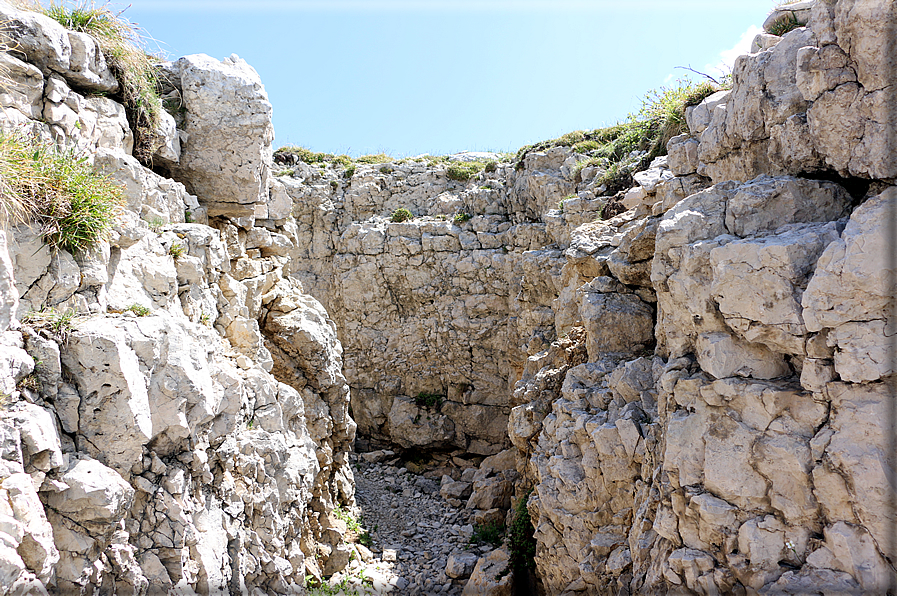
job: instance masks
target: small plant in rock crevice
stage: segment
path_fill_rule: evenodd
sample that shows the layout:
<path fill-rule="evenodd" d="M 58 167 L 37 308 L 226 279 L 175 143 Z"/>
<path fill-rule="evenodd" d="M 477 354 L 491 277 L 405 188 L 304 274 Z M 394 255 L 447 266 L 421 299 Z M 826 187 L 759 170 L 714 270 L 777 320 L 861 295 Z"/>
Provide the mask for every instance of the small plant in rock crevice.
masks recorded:
<path fill-rule="evenodd" d="M 530 490 L 516 502 L 512 520 L 508 532 L 508 544 L 511 568 L 517 570 L 535 569 L 536 540 L 534 536 L 535 532 L 529 512 L 527 508 L 527 503 L 533 491 Z"/>
<path fill-rule="evenodd" d="M 441 405 L 445 398 L 446 395 L 426 392 L 421 392 L 414 398 L 415 404 L 419 407 L 423 407 L 429 409 L 433 408 L 438 409 Z"/>
<path fill-rule="evenodd" d="M 472 215 L 466 212 L 462 212 L 454 216 L 453 221 L 457 226 L 472 219 Z"/>
<path fill-rule="evenodd" d="M 390 221 L 394 223 L 399 223 L 407 221 L 413 219 L 413 215 L 411 211 L 405 208 L 397 208 L 391 216 Z"/>
<path fill-rule="evenodd" d="M 168 254 L 177 260 L 183 257 L 187 254 L 187 247 L 182 243 L 178 243 L 176 242 L 171 244 L 168 250 Z"/>
<path fill-rule="evenodd" d="M 772 35 L 779 36 L 783 36 L 789 32 L 801 26 L 795 15 L 793 13 L 789 13 L 778 19 L 768 28 L 767 32 Z"/>
<path fill-rule="evenodd" d="M 151 310 L 147 307 L 143 305 L 135 303 L 131 305 L 124 309 L 125 312 L 130 312 L 134 313 L 137 317 L 143 317 L 151 314 Z"/>
<path fill-rule="evenodd" d="M 156 66 L 157 59 L 144 50 L 145 44 L 141 29 L 124 18 L 121 12 L 113 13 L 106 5 L 97 7 L 93 3 L 83 2 L 72 6 L 54 3 L 43 9 L 43 13 L 71 30 L 88 34 L 96 39 L 109 67 L 119 84 L 119 90 L 114 95 L 122 100 L 134 137 L 133 156 L 146 165 L 150 164 L 157 140 L 161 119 L 162 101 L 159 95 Z"/>

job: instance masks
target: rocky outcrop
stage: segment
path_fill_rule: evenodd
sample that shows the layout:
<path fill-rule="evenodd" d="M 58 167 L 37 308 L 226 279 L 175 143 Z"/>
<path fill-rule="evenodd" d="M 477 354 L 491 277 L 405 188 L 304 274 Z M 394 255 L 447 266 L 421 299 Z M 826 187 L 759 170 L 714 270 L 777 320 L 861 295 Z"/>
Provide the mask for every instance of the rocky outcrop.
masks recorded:
<path fill-rule="evenodd" d="M 172 177 L 187 184 L 212 216 L 254 217 L 259 204 L 260 218 L 268 220 L 269 176 L 274 131 L 271 122 L 272 109 L 261 81 L 254 69 L 234 54 L 222 61 L 201 54 L 188 56 L 163 67 L 167 85 L 173 86 L 174 97 L 182 111 L 179 115 L 180 156 L 172 165 Z"/>
<path fill-rule="evenodd" d="M 763 43 L 768 49 L 738 58 L 733 69 L 734 88 L 727 96 L 710 98 L 689 113 L 689 126 L 700 141 L 697 171 L 717 181 L 731 180 L 747 181 L 761 174 L 809 174 L 832 170 L 843 177 L 856 176 L 875 179 L 897 178 L 897 164 L 890 149 L 893 142 L 890 123 L 895 109 L 893 94 L 886 90 L 893 78 L 893 59 L 889 50 L 894 38 L 894 6 L 885 2 L 862 2 L 855 0 L 820 0 L 800 3 L 795 9 L 799 24 L 810 24 Z M 783 6 L 781 11 L 770 16 L 767 27 L 788 12 L 789 6 Z"/>
<path fill-rule="evenodd" d="M 48 250 L 35 231 L 16 226 L 0 234 L 0 381 L 10 401 L 0 419 L 0 583 L 18 590 L 96 588 L 112 592 L 298 590 L 306 575 L 335 574 L 351 557 L 333 507 L 354 502 L 348 455 L 358 426 L 363 446 L 381 444 L 402 452 L 441 451 L 440 496 L 481 523 L 515 519 L 506 510 L 522 502 L 533 523 L 536 573 L 546 594 L 731 594 L 882 593 L 894 582 L 891 431 L 888 427 L 894 376 L 891 222 L 897 209 L 894 158 L 894 64 L 886 42 L 895 27 L 893 7 L 884 1 L 818 0 L 777 8 L 765 27 L 793 17 L 799 26 L 781 37 L 765 32 L 735 65 L 732 87 L 687 110 L 688 131 L 669 140 L 667 154 L 633 175 L 634 187 L 611 195 L 599 168 L 566 146 L 529 151 L 516 166 L 496 160 L 467 180 L 453 169 L 473 156 L 317 166 L 281 155 L 281 175 L 271 176 L 269 105 L 255 71 L 233 56 L 222 63 L 197 55 L 166 65 L 166 93 L 184 104 L 161 135 L 156 174 L 129 157 L 132 141 L 122 107 L 84 94 L 103 85 L 101 63 L 73 57 L 80 39 L 35 16 L 0 5 L 22 33 L 22 51 L 1 58 L 19 84 L 1 95 L 4 128 L 22 127 L 81 151 L 127 188 L 128 204 L 110 239 L 84 255 Z M 519 554 L 508 545 L 476 559 L 459 554 L 440 563 L 440 580 L 470 577 L 465 593 L 511 593 Z M 25 316 L 48 307 L 91 315 L 62 336 L 51 314 Z M 410 210 L 411 220 L 393 221 L 397 209 Z"/>
<path fill-rule="evenodd" d="M 27 129 L 63 148 L 76 148 L 124 189 L 126 202 L 109 239 L 80 254 L 46 247 L 39 230 L 17 225 L 0 233 L 0 373 L 3 401 L 0 422 L 0 593 L 194 593 L 301 592 L 307 575 L 333 573 L 348 563 L 348 549 L 330 521 L 335 505 L 354 505 L 353 475 L 347 459 L 355 434 L 335 326 L 321 306 L 292 279 L 287 254 L 298 249 L 294 225 L 269 208 L 270 110 L 255 72 L 242 61 L 189 57 L 175 64 L 187 107 L 180 133 L 166 114 L 157 159 L 182 175 L 188 186 L 149 171 L 130 155 L 133 139 L 122 105 L 90 93 L 115 91 L 115 84 L 92 37 L 67 31 L 49 18 L 0 4 L 5 27 L 17 40 L 16 52 L 2 55 L 13 83 L 4 87 L 2 129 Z M 240 168 L 220 157 L 240 153 Z M 208 219 L 208 215 L 242 216 L 239 220 Z"/>
<path fill-rule="evenodd" d="M 609 332 L 601 323 L 615 316 L 609 300 L 574 302 L 575 293 L 627 296 L 642 279 L 608 258 L 608 270 L 572 271 L 582 253 L 566 250 L 569 285 L 554 306 L 569 305 L 558 323 L 583 325 L 587 362 L 569 363 L 569 338 L 531 357 L 517 388 L 509 428 L 526 485 L 535 488 L 529 503 L 538 542 L 536 564 L 547 593 L 745 593 L 749 594 L 872 593 L 885 591 L 895 579 L 887 533 L 894 522 L 884 501 L 895 465 L 884 439 L 889 419 L 882 408 L 893 381 L 893 342 L 887 321 L 894 304 L 886 230 L 897 211 L 887 151 L 894 127 L 878 127 L 872 101 L 885 111 L 895 98 L 880 85 L 890 59 L 869 42 L 895 22 L 885 3 L 871 3 L 892 18 L 863 27 L 864 4 L 819 1 L 798 8 L 811 11 L 809 28 L 799 28 L 736 62 L 733 90 L 711 96 L 688 112 L 690 133 L 670 140 L 668 166 L 674 176 L 659 183 L 660 189 L 687 188 L 619 228 L 652 230 L 643 258 L 656 302 L 653 354 L 645 354 L 626 326 L 612 338 L 628 345 L 607 345 Z M 572 231 L 571 246 L 628 247 L 613 228 L 590 224 Z M 822 103 L 859 87 L 859 101 L 839 112 Z M 715 184 L 691 187 L 695 171 Z M 648 193 L 643 185 L 627 194 L 636 199 Z M 658 175 L 635 177 L 640 184 Z"/>

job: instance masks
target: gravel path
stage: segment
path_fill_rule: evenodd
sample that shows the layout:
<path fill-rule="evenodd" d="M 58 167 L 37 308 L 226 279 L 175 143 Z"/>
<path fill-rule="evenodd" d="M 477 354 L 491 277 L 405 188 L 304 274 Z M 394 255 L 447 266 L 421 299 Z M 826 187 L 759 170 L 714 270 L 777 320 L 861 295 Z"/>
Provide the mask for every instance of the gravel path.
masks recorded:
<path fill-rule="evenodd" d="M 356 498 L 359 507 L 352 513 L 361 518 L 373 541 L 369 553 L 359 548 L 363 560 L 354 560 L 343 574 L 338 574 L 330 581 L 334 585 L 347 576 L 358 594 L 424 595 L 439 594 L 460 596 L 467 579 L 452 579 L 444 573 L 451 554 L 473 553 L 478 556 L 493 550 L 488 545 L 469 547 L 473 510 L 451 506 L 439 494 L 440 483 L 387 463 L 369 463 L 359 458 L 355 466 Z M 358 577 L 368 578 L 366 584 L 358 585 Z"/>

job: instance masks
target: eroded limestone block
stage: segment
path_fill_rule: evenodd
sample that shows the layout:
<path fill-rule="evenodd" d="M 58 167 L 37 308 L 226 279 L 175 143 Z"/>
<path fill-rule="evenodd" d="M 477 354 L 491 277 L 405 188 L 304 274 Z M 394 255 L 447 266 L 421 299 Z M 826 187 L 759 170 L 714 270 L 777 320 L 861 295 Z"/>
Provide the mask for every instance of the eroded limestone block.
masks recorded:
<path fill-rule="evenodd" d="M 196 194 L 211 215 L 253 216 L 255 203 L 267 203 L 273 139 L 271 116 L 272 109 L 263 86 L 255 70 L 235 54 L 220 61 L 205 55 L 197 54 L 179 59 L 172 67 L 178 72 L 186 114 L 184 131 L 186 135 L 181 145 L 180 163 L 172 170 L 177 179 L 189 184 L 190 191 Z"/>

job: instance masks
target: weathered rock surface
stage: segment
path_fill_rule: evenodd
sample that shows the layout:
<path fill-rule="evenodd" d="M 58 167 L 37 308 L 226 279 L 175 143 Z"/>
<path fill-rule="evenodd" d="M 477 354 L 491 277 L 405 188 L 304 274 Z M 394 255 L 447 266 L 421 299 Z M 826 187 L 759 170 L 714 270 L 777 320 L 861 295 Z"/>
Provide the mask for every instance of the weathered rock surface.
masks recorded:
<path fill-rule="evenodd" d="M 116 83 L 91 37 L 67 31 L 48 18 L 0 4 L 0 14 L 19 44 L 17 54 L 2 56 L 16 84 L 2 95 L 4 129 L 18 127 L 86 154 L 94 167 L 122 185 L 127 200 L 108 240 L 78 255 L 46 247 L 38 230 L 20 225 L 0 233 L 0 384 L 0 594 L 79 593 L 290 593 L 301 592 L 308 571 L 323 568 L 333 574 L 346 566 L 345 527 L 334 529 L 325 521 L 337 505 L 354 506 L 354 478 L 347 458 L 356 434 L 335 326 L 321 305 L 291 279 L 287 254 L 296 250 L 295 224 L 274 225 L 285 216 L 268 194 L 271 132 L 270 108 L 256 74 L 243 61 L 193 58 L 180 62 L 179 79 L 187 98 L 187 141 L 182 155 L 173 117 L 156 156 L 169 166 L 182 162 L 203 205 L 180 183 L 148 170 L 130 156 L 133 139 L 123 107 L 109 98 L 87 96 L 88 92 L 114 92 Z M 209 227 L 206 207 L 220 204 L 256 211 L 261 203 L 267 228 L 217 218 Z M 204 171 L 214 162 L 226 170 Z"/>
<path fill-rule="evenodd" d="M 172 169 L 175 179 L 186 182 L 212 216 L 253 217 L 256 203 L 268 204 L 273 128 L 271 121 L 272 108 L 256 71 L 235 54 L 220 61 L 205 55 L 199 54 L 181 58 L 169 67 L 171 81 L 179 91 L 185 110 L 180 160 Z"/>
<path fill-rule="evenodd" d="M 496 162 L 464 183 L 449 176 L 448 165 L 473 157 L 316 167 L 279 154 L 288 175 L 272 177 L 270 107 L 257 74 L 241 60 L 193 56 L 165 66 L 171 92 L 182 93 L 186 112 L 168 120 L 157 169 L 172 172 L 179 182 L 151 172 L 128 155 L 133 142 L 122 105 L 85 93 L 101 89 L 106 72 L 90 40 L 0 2 L 0 12 L 20 29 L 23 50 L 0 58 L 19 85 L 0 94 L 4 129 L 21 128 L 89 153 L 94 164 L 124 185 L 129 202 L 108 241 L 81 255 L 47 249 L 36 231 L 20 226 L 0 234 L 0 383 L 10 402 L 0 415 L 0 593 L 114 589 L 116 593 L 300 593 L 306 576 L 337 578 L 374 564 L 378 592 L 510 594 L 515 574 L 507 548 L 463 552 L 474 526 L 511 520 L 507 510 L 525 496 L 536 542 L 534 566 L 546 594 L 730 594 L 883 593 L 894 581 L 891 501 L 896 464 L 890 451 L 889 407 L 895 370 L 891 225 L 895 210 L 894 59 L 884 41 L 895 29 L 893 7 L 883 0 L 817 0 L 775 10 L 765 27 L 791 14 L 802 26 L 780 37 L 764 33 L 735 65 L 732 87 L 687 110 L 688 133 L 670 139 L 668 153 L 634 175 L 634 186 L 610 198 L 594 164 L 576 171 L 583 156 L 564 146 L 526 153 L 518 166 Z M 348 528 L 334 507 L 355 505 L 350 456 L 357 422 L 365 446 L 385 449 L 364 456 L 365 504 L 382 524 L 375 552 L 345 543 Z M 62 337 L 27 312 L 52 307 L 87 315 Z M 414 479 L 394 463 L 433 450 L 445 465 Z M 383 562 L 410 573 L 407 579 L 376 569 Z M 412 220 L 390 221 L 398 208 L 411 210 Z M 421 508 L 422 520 L 408 520 L 408 504 Z M 604 220 L 606 205 L 628 210 Z"/>

